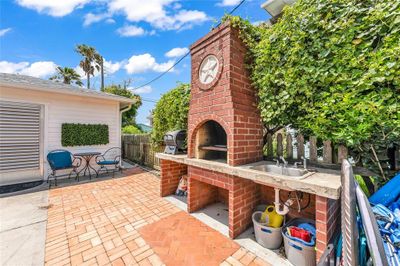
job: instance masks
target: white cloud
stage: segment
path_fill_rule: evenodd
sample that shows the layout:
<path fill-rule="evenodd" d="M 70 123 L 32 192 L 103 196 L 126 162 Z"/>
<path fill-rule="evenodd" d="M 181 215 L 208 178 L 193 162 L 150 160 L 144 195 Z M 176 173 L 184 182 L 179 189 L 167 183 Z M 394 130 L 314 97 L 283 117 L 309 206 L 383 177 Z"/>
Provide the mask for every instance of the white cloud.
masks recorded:
<path fill-rule="evenodd" d="M 22 74 L 30 76 L 39 77 L 46 77 L 55 73 L 57 65 L 53 62 L 49 61 L 40 61 L 38 62 L 32 63 L 30 66 L 22 70 L 21 73 Z"/>
<path fill-rule="evenodd" d="M 172 58 L 179 57 L 185 55 L 188 51 L 189 53 L 189 49 L 185 47 L 179 48 L 181 47 L 178 47 L 174 48 L 169 51 L 164 55 L 167 57 Z"/>
<path fill-rule="evenodd" d="M 3 73 L 17 73 L 28 66 L 29 66 L 29 64 L 28 62 L 24 62 L 16 63 L 5 61 L 0 61 L 0 72 Z"/>
<path fill-rule="evenodd" d="M 112 18 L 112 14 L 108 13 L 102 13 L 96 14 L 89 12 L 84 17 L 84 21 L 83 26 L 88 26 L 92 24 L 97 23 L 104 20 L 106 24 L 112 24 L 116 23 L 114 19 Z"/>
<path fill-rule="evenodd" d="M 143 28 L 132 25 L 127 25 L 117 29 L 117 33 L 121 36 L 127 37 L 140 36 L 145 35 L 146 33 L 146 32 Z"/>
<path fill-rule="evenodd" d="M 132 87 L 128 87 L 128 89 L 132 91 L 133 93 L 138 94 L 144 94 L 151 93 L 152 91 L 152 87 L 148 85 L 137 89 L 133 89 Z"/>
<path fill-rule="evenodd" d="M 54 62 L 50 61 L 41 61 L 35 62 L 31 64 L 27 62 L 13 63 L 14 62 L 2 61 L 0 63 L 0 72 L 5 73 L 21 74 L 36 77 L 41 77 L 41 78 L 50 76 L 56 72 L 56 66 L 57 66 Z"/>
<path fill-rule="evenodd" d="M 96 23 L 102 21 L 102 20 L 110 18 L 111 15 L 106 13 L 102 14 L 98 14 L 88 13 L 84 16 L 84 21 L 83 25 L 86 26 L 88 26 L 94 23 Z"/>
<path fill-rule="evenodd" d="M 241 0 L 221 0 L 223 1 L 217 4 L 219 6 L 234 6 L 240 3 Z"/>
<path fill-rule="evenodd" d="M 90 2 L 94 2 L 98 5 L 102 5 L 106 9 L 103 13 L 95 14 L 90 12 L 85 15 L 83 25 L 86 26 L 102 21 L 109 23 L 115 23 L 111 16 L 120 14 L 124 15 L 129 22 L 147 22 L 153 27 L 163 30 L 178 30 L 187 29 L 210 19 L 204 12 L 196 10 L 188 10 L 182 9 L 182 5 L 176 0 L 109 0 L 110 1 L 99 0 L 15 0 L 19 5 L 36 11 L 42 13 L 57 17 L 61 17 L 70 14 L 76 9 L 81 8 Z M 233 2 L 238 0 L 223 0 L 223 2 Z"/>
<path fill-rule="evenodd" d="M 171 60 L 167 62 L 163 63 L 157 63 L 154 57 L 146 52 L 146 54 L 138 55 L 134 55 L 129 59 L 127 63 L 124 67 L 129 74 L 133 74 L 146 72 L 148 71 L 161 72 L 165 71 L 174 65 L 174 61 Z"/>
<path fill-rule="evenodd" d="M 80 75 L 81 79 L 86 79 L 86 75 L 85 73 L 79 65 L 75 67 L 74 70 Z"/>
<path fill-rule="evenodd" d="M 174 0 L 144 0 L 146 1 L 140 0 L 112 0 L 108 3 L 109 11 L 114 12 L 118 12 L 122 13 L 126 16 L 129 21 L 137 21 L 146 20 L 150 21 L 158 19 L 166 16 L 165 6 L 171 4 Z"/>
<path fill-rule="evenodd" d="M 10 31 L 11 31 L 11 28 L 4 28 L 6 29 L 1 29 L 0 32 L 0 37 L 4 36 L 4 35 Z"/>
<path fill-rule="evenodd" d="M 17 3 L 21 6 L 31 9 L 35 10 L 40 13 L 44 13 L 53 16 L 57 17 L 61 17 L 69 14 L 77 8 L 81 8 L 91 0 L 17 0 Z"/>
<path fill-rule="evenodd" d="M 195 10 L 177 10 L 173 8 L 181 8 L 181 6 L 171 5 L 177 1 L 173 0 L 111 0 L 108 4 L 108 11 L 113 14 L 120 13 L 126 16 L 127 20 L 134 22 L 144 21 L 150 24 L 154 27 L 163 30 L 173 30 L 184 29 L 192 27 L 193 25 L 201 23 L 209 19 L 204 12 Z M 176 14 L 171 14 L 167 12 L 167 8 L 173 9 Z"/>
<path fill-rule="evenodd" d="M 178 23 L 182 23 L 182 24 L 190 22 L 193 23 L 200 23 L 208 20 L 208 18 L 206 14 L 204 12 L 195 10 L 181 10 L 176 16 L 175 14 L 175 18 Z"/>
<path fill-rule="evenodd" d="M 111 18 L 109 18 L 104 21 L 109 24 L 113 24 L 117 22 L 113 19 Z"/>
<path fill-rule="evenodd" d="M 177 10 L 182 8 L 182 5 L 179 3 L 174 3 L 172 7 L 173 9 Z"/>
<path fill-rule="evenodd" d="M 104 60 L 104 65 L 103 63 L 105 74 L 112 74 L 120 70 L 123 64 L 122 62 L 116 62 L 114 63 L 111 61 Z"/>

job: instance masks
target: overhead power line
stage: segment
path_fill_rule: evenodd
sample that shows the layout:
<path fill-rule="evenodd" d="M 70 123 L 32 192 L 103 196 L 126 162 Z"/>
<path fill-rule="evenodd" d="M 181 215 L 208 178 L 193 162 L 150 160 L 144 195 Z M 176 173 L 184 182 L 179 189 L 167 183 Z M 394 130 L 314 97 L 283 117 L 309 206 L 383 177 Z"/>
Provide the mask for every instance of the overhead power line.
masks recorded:
<path fill-rule="evenodd" d="M 149 81 L 137 87 L 133 88 L 133 90 L 141 88 L 146 86 L 149 85 L 162 77 L 170 71 L 177 65 L 185 58 L 190 54 L 190 51 L 189 51 L 185 54 L 176 62 L 169 68 L 165 71 L 160 74 Z M 246 0 L 242 0 L 227 14 L 229 15 L 233 14 Z M 214 27 L 217 27 L 221 25 L 222 21 L 221 19 L 220 22 Z"/>
<path fill-rule="evenodd" d="M 142 101 L 148 102 L 157 103 L 157 100 L 153 99 L 145 98 L 141 98 Z"/>

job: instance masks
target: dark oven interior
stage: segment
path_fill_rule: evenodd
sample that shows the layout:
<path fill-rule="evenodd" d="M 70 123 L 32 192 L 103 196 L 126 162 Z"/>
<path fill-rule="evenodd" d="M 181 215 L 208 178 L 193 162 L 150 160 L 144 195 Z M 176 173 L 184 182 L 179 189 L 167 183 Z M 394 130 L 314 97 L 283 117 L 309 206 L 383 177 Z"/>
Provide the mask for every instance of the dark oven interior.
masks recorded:
<path fill-rule="evenodd" d="M 221 125 L 213 120 L 209 120 L 202 125 L 197 131 L 196 140 L 197 145 L 196 158 L 201 159 L 213 160 L 225 162 L 227 161 L 227 135 L 225 131 Z"/>

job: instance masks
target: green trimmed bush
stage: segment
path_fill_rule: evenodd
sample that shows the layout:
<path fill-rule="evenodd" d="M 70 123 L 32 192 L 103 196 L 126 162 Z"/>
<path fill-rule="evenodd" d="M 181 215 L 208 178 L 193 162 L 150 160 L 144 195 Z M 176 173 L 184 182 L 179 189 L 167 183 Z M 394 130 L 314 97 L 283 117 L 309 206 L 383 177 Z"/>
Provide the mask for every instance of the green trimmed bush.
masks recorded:
<path fill-rule="evenodd" d="M 153 129 L 151 135 L 153 143 L 156 146 L 162 143 L 164 134 L 169 131 L 181 129 L 187 130 L 187 126 L 189 106 L 190 90 L 190 85 L 183 83 L 178 83 L 176 87 L 164 94 L 157 103 L 155 108 L 153 112 Z"/>
<path fill-rule="evenodd" d="M 98 145 L 104 145 L 109 143 L 109 134 L 108 125 L 102 124 L 82 124 L 66 123 L 62 124 L 61 140 L 62 146 L 67 147 L 75 146 Z"/>
<path fill-rule="evenodd" d="M 145 134 L 141 129 L 133 125 L 127 125 L 122 128 L 122 133 L 125 134 Z"/>

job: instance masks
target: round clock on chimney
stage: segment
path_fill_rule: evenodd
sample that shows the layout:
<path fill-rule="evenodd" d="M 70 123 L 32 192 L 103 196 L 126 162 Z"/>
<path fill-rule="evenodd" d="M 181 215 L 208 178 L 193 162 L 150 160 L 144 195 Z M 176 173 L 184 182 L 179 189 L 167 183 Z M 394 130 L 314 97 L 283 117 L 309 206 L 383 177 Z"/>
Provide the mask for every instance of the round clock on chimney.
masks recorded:
<path fill-rule="evenodd" d="M 218 80 L 221 73 L 222 67 L 222 58 L 219 56 L 212 54 L 208 54 L 210 55 L 205 56 L 203 60 L 201 62 L 200 66 L 198 70 L 198 81 L 197 83 L 201 89 L 205 90 L 209 89 L 215 85 Z"/>
<path fill-rule="evenodd" d="M 202 62 L 199 69 L 199 79 L 202 84 L 209 84 L 216 78 L 218 71 L 219 63 L 217 57 L 214 55 L 208 55 Z"/>

